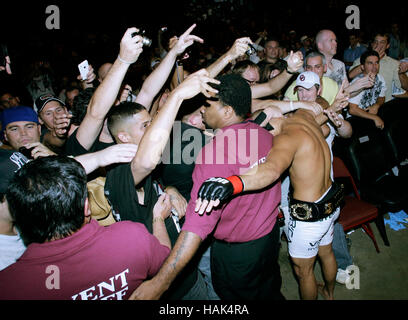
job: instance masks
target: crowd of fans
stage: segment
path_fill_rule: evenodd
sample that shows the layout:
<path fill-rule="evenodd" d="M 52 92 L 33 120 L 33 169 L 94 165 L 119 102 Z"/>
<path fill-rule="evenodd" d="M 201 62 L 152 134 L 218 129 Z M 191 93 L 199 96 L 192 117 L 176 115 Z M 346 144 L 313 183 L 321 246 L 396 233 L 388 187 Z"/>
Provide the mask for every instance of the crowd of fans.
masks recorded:
<path fill-rule="evenodd" d="M 192 223 L 198 187 L 215 171 L 197 161 L 201 150 L 218 134 L 211 129 L 221 129 L 251 119 L 275 136 L 279 136 L 274 120 L 305 112 L 319 127 L 330 151 L 345 156 L 347 141 L 373 130 L 382 130 L 405 115 L 404 105 L 408 94 L 408 44 L 398 30 L 398 24 L 392 24 L 389 30 L 373 30 L 371 35 L 349 32 L 349 43 L 338 44 L 337 30 L 319 29 L 304 31 L 292 29 L 279 33 L 257 22 L 244 31 L 239 28 L 240 24 L 228 19 L 232 7 L 223 2 L 208 8 L 196 1 L 189 18 L 196 17 L 199 23 L 226 22 L 228 27 L 220 34 L 202 34 L 195 25 L 179 27 L 164 25 L 143 35 L 133 25 L 117 40 L 95 33 L 88 33 L 80 47 L 58 41 L 32 54 L 28 63 L 22 59 L 25 55 L 9 47 L 1 62 L 0 109 L 1 144 L 0 299 L 86 299 L 159 298 L 172 300 L 263 299 L 282 299 L 276 248 L 271 251 L 270 261 L 258 262 L 262 252 L 240 247 L 231 248 L 237 243 L 249 244 L 267 235 L 258 230 L 249 238 L 223 233 L 225 228 L 233 228 L 225 220 L 206 222 L 201 229 Z M 282 196 L 280 183 L 269 190 L 255 192 L 241 207 L 231 201 L 242 217 L 255 225 L 258 212 L 264 215 L 274 239 L 268 250 L 280 242 L 277 206 L 286 207 L 290 181 L 282 175 Z M 335 256 L 334 272 L 328 273 L 322 291 L 325 298 L 333 298 L 334 281 L 345 284 L 350 276 L 346 268 L 353 264 L 342 225 L 334 221 L 326 230 L 334 235 L 321 246 L 331 246 L 327 256 Z M 317 299 L 317 288 L 313 274 L 297 258 L 316 259 L 316 254 L 293 256 L 296 274 L 300 280 L 301 299 Z M 224 262 L 234 264 L 233 257 L 246 258 L 261 269 L 230 271 L 219 269 L 221 264 L 211 250 L 220 250 L 220 241 L 227 243 Z M 171 268 L 165 259 L 177 255 L 183 247 L 194 246 L 188 258 L 175 256 L 174 264 L 183 262 L 178 274 L 164 278 L 162 268 Z M 85 79 L 81 78 L 77 65 L 88 59 L 89 69 Z M 50 265 L 59 267 L 58 282 L 47 270 Z M 251 286 L 251 277 L 266 284 L 263 290 Z M 197 227 L 200 241 L 188 236 Z M 143 37 L 152 37 L 152 46 L 143 43 Z M 159 292 L 149 293 L 149 280 Z M 285 213 L 286 228 L 281 226 L 288 238 L 288 217 Z M 250 277 L 240 287 L 234 282 Z M 214 107 L 214 101 L 222 101 L 222 108 Z M 272 140 L 262 146 L 267 152 Z M 237 221 L 237 235 L 243 227 Z M 92 273 L 83 274 L 84 267 Z M 265 276 L 262 270 L 270 267 Z M 111 45 L 120 41 L 120 46 Z"/>

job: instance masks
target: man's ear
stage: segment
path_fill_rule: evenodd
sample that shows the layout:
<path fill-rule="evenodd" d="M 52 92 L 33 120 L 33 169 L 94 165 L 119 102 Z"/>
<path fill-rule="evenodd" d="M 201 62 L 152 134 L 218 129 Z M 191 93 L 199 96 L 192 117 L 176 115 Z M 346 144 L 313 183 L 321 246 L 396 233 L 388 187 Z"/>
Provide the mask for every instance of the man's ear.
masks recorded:
<path fill-rule="evenodd" d="M 89 223 L 91 219 L 91 211 L 89 203 L 88 196 L 85 200 L 84 207 L 84 221 L 85 223 Z"/>
<path fill-rule="evenodd" d="M 123 143 L 129 143 L 130 141 L 130 137 L 128 133 L 124 131 L 120 131 L 122 132 L 119 132 L 117 136 L 118 136 L 118 140 Z"/>
<path fill-rule="evenodd" d="M 42 126 L 44 123 L 44 122 L 39 115 L 38 118 L 39 122 Z"/>
<path fill-rule="evenodd" d="M 226 118 L 229 118 L 235 115 L 235 112 L 233 108 L 229 105 L 226 106 L 225 105 L 223 109 L 224 115 Z"/>

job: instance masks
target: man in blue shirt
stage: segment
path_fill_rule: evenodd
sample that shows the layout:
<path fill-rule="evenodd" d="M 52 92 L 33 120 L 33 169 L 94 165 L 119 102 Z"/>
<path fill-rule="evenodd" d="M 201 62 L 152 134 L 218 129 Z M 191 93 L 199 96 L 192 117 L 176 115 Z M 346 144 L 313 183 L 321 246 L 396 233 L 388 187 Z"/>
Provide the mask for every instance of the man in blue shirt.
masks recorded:
<path fill-rule="evenodd" d="M 349 37 L 350 46 L 346 49 L 344 51 L 343 60 L 346 66 L 346 67 L 347 72 L 352 65 L 355 59 L 359 58 L 367 49 L 365 46 L 359 43 L 359 39 L 357 35 L 352 33 Z"/>

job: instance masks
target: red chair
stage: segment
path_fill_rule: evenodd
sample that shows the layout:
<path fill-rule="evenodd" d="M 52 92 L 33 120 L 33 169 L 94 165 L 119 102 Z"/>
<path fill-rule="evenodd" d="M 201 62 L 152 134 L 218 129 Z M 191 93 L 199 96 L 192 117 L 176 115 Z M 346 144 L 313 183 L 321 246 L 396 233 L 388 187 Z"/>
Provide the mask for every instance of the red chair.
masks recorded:
<path fill-rule="evenodd" d="M 377 207 L 361 199 L 355 183 L 349 171 L 342 160 L 338 157 L 334 157 L 333 164 L 334 178 L 348 178 L 350 182 L 355 195 L 356 196 L 345 195 L 345 205 L 341 209 L 338 223 L 339 222 L 343 227 L 345 232 L 362 226 L 363 229 L 373 242 L 377 252 L 380 252 L 376 239 L 369 223 L 378 217 L 378 211 Z"/>

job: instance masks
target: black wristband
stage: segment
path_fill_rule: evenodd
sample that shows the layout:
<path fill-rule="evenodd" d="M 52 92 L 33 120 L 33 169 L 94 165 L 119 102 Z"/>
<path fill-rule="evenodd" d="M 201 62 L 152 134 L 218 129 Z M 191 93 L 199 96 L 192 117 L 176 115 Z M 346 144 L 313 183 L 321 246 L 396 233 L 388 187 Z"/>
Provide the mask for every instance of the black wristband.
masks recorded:
<path fill-rule="evenodd" d="M 290 72 L 286 66 L 286 72 L 292 75 L 296 74 L 298 72 Z"/>

